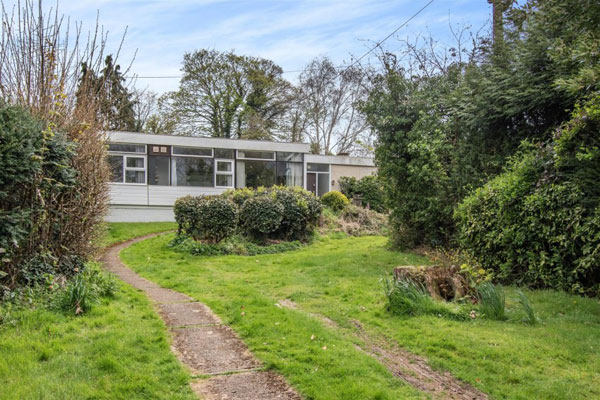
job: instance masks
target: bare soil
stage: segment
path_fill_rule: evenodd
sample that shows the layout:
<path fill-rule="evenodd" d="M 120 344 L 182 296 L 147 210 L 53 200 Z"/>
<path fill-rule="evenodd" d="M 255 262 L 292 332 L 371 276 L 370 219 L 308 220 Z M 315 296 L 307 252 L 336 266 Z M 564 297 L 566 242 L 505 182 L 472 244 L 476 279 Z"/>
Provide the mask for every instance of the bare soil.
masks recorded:
<path fill-rule="evenodd" d="M 447 372 L 439 372 L 432 369 L 425 358 L 418 356 L 396 346 L 391 346 L 387 343 L 381 343 L 367 335 L 359 321 L 353 321 L 359 335 L 364 342 L 364 347 L 357 347 L 361 350 L 380 361 L 395 376 L 405 381 L 418 389 L 431 395 L 435 398 L 443 399 L 462 400 L 488 399 L 487 395 L 470 385 L 459 380 Z"/>

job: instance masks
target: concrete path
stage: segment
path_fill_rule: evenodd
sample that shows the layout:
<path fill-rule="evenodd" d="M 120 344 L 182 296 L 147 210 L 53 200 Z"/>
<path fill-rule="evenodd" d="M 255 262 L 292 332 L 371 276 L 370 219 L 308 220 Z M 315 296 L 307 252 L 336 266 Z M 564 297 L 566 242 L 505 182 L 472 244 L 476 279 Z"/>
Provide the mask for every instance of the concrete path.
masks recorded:
<path fill-rule="evenodd" d="M 119 252 L 132 244 L 159 235 L 153 234 L 134 239 L 106 249 L 103 259 L 106 269 L 114 273 L 125 282 L 144 292 L 153 303 L 167 326 L 172 337 L 172 350 L 197 379 L 192 380 L 191 387 L 203 399 L 228 400 L 298 400 L 302 398 L 285 381 L 281 376 L 273 372 L 262 370 L 260 362 L 253 356 L 246 346 L 228 326 L 222 324 L 221 320 L 205 305 L 184 294 L 164 288 L 138 275 L 123 264 L 119 258 Z"/>

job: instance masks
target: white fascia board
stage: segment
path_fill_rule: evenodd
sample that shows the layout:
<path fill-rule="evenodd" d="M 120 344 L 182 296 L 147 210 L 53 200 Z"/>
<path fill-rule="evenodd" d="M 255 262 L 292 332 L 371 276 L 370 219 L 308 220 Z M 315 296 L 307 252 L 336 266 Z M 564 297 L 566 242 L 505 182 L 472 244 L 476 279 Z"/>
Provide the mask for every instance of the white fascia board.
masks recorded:
<path fill-rule="evenodd" d="M 195 147 L 216 148 L 247 150 L 271 151 L 309 153 L 310 149 L 310 145 L 305 143 L 293 143 L 251 140 L 188 136 L 168 135 L 159 135 L 140 133 L 117 131 L 106 131 L 108 142 L 119 143 L 128 143 Z"/>
<path fill-rule="evenodd" d="M 339 156 L 334 156 L 311 154 L 306 154 L 305 157 L 305 161 L 309 163 L 319 163 L 337 165 L 364 166 L 375 167 L 374 160 L 373 158 L 363 157 Z"/>

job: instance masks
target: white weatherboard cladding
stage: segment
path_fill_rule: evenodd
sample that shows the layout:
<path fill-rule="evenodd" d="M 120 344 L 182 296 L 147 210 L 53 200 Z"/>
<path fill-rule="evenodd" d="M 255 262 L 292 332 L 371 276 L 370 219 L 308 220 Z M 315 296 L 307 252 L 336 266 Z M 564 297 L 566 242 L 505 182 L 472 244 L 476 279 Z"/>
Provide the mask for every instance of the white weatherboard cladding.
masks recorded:
<path fill-rule="evenodd" d="M 110 184 L 110 201 L 111 205 L 130 205 L 153 206 L 173 206 L 176 199 L 188 195 L 208 195 L 219 194 L 227 189 L 221 188 L 213 188 L 182 186 L 167 186 L 114 184 Z"/>
<path fill-rule="evenodd" d="M 175 221 L 174 216 L 173 207 L 145 206 L 123 206 L 111 205 L 108 214 L 105 219 L 108 222 L 160 222 L 167 221 L 171 222 Z"/>

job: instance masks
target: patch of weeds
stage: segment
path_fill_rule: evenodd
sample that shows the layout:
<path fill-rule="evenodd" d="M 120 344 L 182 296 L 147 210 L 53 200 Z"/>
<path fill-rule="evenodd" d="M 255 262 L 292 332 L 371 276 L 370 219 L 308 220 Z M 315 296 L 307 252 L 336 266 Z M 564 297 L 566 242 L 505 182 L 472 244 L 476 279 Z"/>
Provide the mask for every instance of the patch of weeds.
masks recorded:
<path fill-rule="evenodd" d="M 477 298 L 480 311 L 487 318 L 495 320 L 506 320 L 505 305 L 505 294 L 502 286 L 494 284 L 490 282 L 484 282 L 477 286 Z"/>
<path fill-rule="evenodd" d="M 435 301 L 431 296 L 423 284 L 409 278 L 394 279 L 387 276 L 382 278 L 382 282 L 385 294 L 388 300 L 388 310 L 394 314 L 406 316 L 433 315 L 458 320 L 462 320 L 466 319 L 466 314 L 461 305 Z"/>
<path fill-rule="evenodd" d="M 537 324 L 538 320 L 536 316 L 533 308 L 529 300 L 520 289 L 516 291 L 518 297 L 518 301 L 525 315 L 522 321 L 528 324 L 533 325 Z"/>
<path fill-rule="evenodd" d="M 96 263 L 89 263 L 82 272 L 78 274 L 66 284 L 64 288 L 56 293 L 54 299 L 54 307 L 63 311 L 79 315 L 87 312 L 91 310 L 93 306 L 99 302 L 100 298 L 107 297 L 113 297 L 117 289 L 117 284 L 115 278 L 102 270 Z"/>

